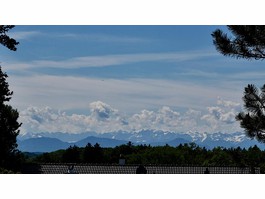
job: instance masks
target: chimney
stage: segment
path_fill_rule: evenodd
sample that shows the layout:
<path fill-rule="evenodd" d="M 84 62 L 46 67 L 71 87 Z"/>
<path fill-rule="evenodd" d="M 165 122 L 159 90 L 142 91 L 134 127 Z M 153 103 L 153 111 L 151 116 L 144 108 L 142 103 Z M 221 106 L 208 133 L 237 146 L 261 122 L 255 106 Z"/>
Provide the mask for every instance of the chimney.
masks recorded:
<path fill-rule="evenodd" d="M 120 165 L 122 165 L 120 166 L 125 165 L 125 159 L 123 155 L 121 154 L 120 153 L 119 164 Z"/>

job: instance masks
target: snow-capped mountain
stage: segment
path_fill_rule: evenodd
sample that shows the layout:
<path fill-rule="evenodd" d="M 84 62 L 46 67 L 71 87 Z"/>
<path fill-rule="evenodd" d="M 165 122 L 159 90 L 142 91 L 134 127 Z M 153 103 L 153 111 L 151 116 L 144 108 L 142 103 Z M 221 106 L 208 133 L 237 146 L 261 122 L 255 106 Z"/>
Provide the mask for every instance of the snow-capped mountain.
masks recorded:
<path fill-rule="evenodd" d="M 18 140 L 19 149 L 23 149 L 23 151 L 34 151 L 34 147 L 36 148 L 36 152 L 45 151 L 49 151 L 61 149 L 64 149 L 69 146 L 74 144 L 83 148 L 86 144 L 85 142 L 89 142 L 92 144 L 96 141 L 103 147 L 114 147 L 120 144 L 123 144 L 130 141 L 135 145 L 140 144 L 149 144 L 153 146 L 163 145 L 167 144 L 171 146 L 177 146 L 180 144 L 189 143 L 193 142 L 202 147 L 207 147 L 205 148 L 211 149 L 218 146 L 227 148 L 234 147 L 248 148 L 252 146 L 257 145 L 260 149 L 265 150 L 265 144 L 260 143 L 255 140 L 252 140 L 245 136 L 245 134 L 240 132 L 230 133 L 224 133 L 220 132 L 216 133 L 203 133 L 195 132 L 181 133 L 161 131 L 151 130 L 143 130 L 136 132 L 122 132 L 124 131 L 106 133 L 100 134 L 93 132 L 87 132 L 78 134 L 62 133 L 59 132 L 55 133 L 46 133 L 19 135 Z M 49 143 L 50 140 L 54 141 L 54 139 L 46 139 L 49 138 L 55 138 L 59 141 L 64 142 L 63 144 L 60 142 L 57 147 L 53 144 Z M 42 150 L 38 149 L 38 144 L 41 140 L 41 149 Z M 54 146 L 51 149 L 50 146 Z"/>

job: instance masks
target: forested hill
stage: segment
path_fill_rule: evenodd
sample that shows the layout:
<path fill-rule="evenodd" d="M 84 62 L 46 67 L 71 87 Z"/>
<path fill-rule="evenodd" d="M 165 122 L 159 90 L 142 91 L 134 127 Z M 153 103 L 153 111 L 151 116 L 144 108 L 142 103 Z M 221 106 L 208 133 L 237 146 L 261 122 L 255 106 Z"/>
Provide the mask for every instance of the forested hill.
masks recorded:
<path fill-rule="evenodd" d="M 93 145 L 89 144 L 85 147 L 72 146 L 64 150 L 59 150 L 54 152 L 41 154 L 36 157 L 28 158 L 28 161 L 38 163 L 85 163 L 108 164 L 118 164 L 120 158 L 125 159 L 126 164 L 172 164 L 180 166 L 233 166 L 242 167 L 246 166 L 259 167 L 261 168 L 261 172 L 265 173 L 265 151 L 260 150 L 257 146 L 251 147 L 249 149 L 233 148 L 225 148 L 217 147 L 209 150 L 203 147 L 200 147 L 193 143 L 180 145 L 176 147 L 172 147 L 168 145 L 164 146 L 136 145 L 135 147 L 131 142 L 112 148 L 103 148 L 98 144 Z"/>

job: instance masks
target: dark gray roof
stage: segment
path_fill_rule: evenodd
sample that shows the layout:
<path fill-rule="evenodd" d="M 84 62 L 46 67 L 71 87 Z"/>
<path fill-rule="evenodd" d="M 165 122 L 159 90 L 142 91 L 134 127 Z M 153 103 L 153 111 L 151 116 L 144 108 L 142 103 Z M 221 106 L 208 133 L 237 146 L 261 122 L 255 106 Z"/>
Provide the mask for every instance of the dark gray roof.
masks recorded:
<path fill-rule="evenodd" d="M 138 165 L 102 165 L 80 164 L 58 164 L 50 163 L 52 164 L 29 165 L 24 169 L 23 173 L 57 174 L 75 173 L 82 174 L 135 174 L 138 167 Z M 203 174 L 206 169 L 207 168 L 209 169 L 210 174 L 248 174 L 254 171 L 249 167 L 198 167 L 195 166 L 183 167 L 168 165 L 144 165 L 147 171 L 147 174 Z M 260 173 L 260 169 L 254 167 L 255 173 Z M 73 169 L 70 167 L 73 166 Z"/>

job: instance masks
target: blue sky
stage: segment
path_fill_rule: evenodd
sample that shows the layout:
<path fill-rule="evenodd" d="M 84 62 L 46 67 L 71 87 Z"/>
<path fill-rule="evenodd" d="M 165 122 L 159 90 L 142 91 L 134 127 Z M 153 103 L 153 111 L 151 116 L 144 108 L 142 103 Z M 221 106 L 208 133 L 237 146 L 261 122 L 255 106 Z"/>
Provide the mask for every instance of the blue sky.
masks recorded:
<path fill-rule="evenodd" d="M 241 100 L 244 88 L 249 82 L 262 87 L 265 75 L 262 61 L 253 61 L 239 60 L 223 56 L 216 51 L 212 41 L 211 33 L 218 28 L 226 30 L 226 26 L 183 26 L 179 25 L 169 26 L 58 26 L 32 26 L 16 26 L 9 34 L 19 42 L 17 53 L 0 46 L 0 56 L 2 68 L 9 76 L 10 88 L 15 92 L 11 104 L 19 110 L 23 124 L 22 132 L 59 131 L 69 131 L 76 133 L 83 131 L 94 131 L 103 132 L 121 130 L 134 131 L 147 128 L 162 130 L 179 131 L 225 131 L 229 132 L 242 130 L 234 119 L 235 114 L 243 108 Z"/>

